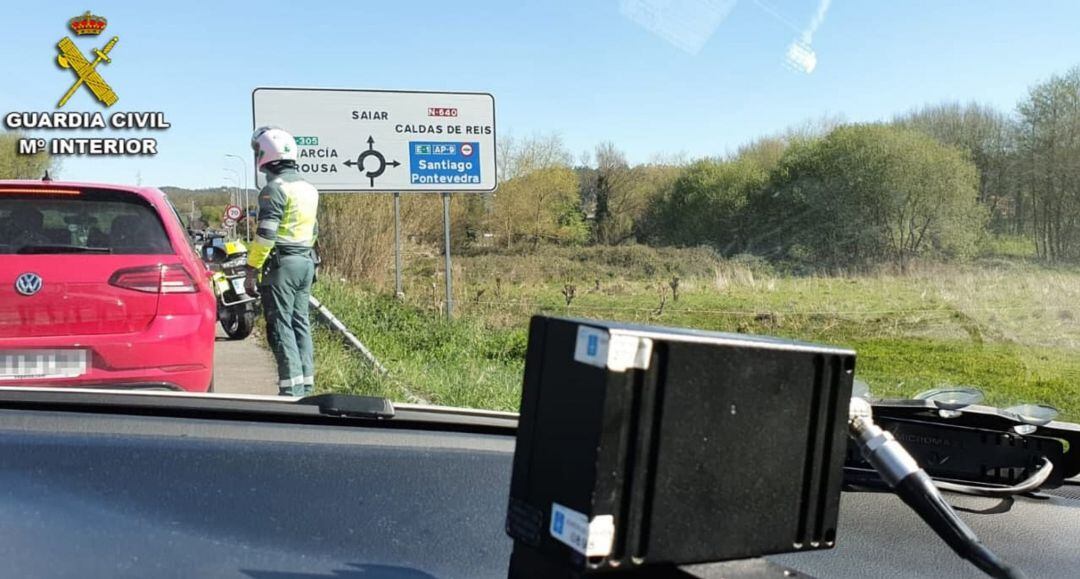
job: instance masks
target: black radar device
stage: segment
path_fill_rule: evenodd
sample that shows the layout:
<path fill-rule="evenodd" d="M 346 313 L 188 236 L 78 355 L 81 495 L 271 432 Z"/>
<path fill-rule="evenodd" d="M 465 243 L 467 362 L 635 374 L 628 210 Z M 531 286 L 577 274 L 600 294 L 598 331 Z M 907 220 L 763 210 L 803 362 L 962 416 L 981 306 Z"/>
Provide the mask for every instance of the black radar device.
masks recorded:
<path fill-rule="evenodd" d="M 514 542 L 509 574 L 511 578 L 576 577 L 585 575 L 672 576 L 679 565 L 749 559 L 768 554 L 831 548 L 835 539 L 855 356 L 851 350 L 762 337 L 536 316 L 531 321 L 506 527 Z"/>

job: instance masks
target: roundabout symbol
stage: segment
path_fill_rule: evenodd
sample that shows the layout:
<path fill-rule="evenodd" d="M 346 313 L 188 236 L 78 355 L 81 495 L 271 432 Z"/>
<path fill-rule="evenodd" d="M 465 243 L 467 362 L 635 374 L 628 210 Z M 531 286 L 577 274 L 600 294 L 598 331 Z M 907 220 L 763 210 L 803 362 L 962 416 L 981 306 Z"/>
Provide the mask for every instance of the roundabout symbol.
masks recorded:
<path fill-rule="evenodd" d="M 356 167 L 359 171 L 364 172 L 365 176 L 369 178 L 371 187 L 373 188 L 375 179 L 383 174 L 387 166 L 397 167 L 401 164 L 396 160 L 388 162 L 380 151 L 374 149 L 374 140 L 371 135 L 367 140 L 369 148 L 358 155 L 356 161 L 348 160 L 342 164 L 351 167 Z M 364 171 L 364 162 L 368 156 L 374 157 L 377 162 L 377 166 L 374 170 Z"/>

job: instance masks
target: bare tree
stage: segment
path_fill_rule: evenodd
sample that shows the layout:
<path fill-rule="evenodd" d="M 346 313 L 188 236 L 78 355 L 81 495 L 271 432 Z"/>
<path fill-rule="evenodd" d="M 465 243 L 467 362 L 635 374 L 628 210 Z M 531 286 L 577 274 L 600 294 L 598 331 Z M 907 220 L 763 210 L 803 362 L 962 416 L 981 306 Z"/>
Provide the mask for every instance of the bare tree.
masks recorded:
<path fill-rule="evenodd" d="M 526 139 L 504 138 L 500 143 L 499 161 L 501 168 L 501 184 L 493 202 L 496 224 L 507 247 L 526 237 L 536 244 L 543 240 L 566 241 L 580 240 L 585 234 L 578 206 L 579 186 L 577 178 L 570 166 L 572 158 L 558 135 L 538 136 Z"/>
<path fill-rule="evenodd" d="M 1032 224 L 1038 255 L 1049 261 L 1080 258 L 1080 66 L 1060 76 L 1056 76 L 1032 88 L 1027 99 L 1019 104 L 1020 126 L 1018 133 L 1019 158 L 1024 162 L 1023 177 L 1026 189 L 1031 198 Z"/>
<path fill-rule="evenodd" d="M 991 107 L 972 102 L 965 105 L 958 103 L 948 103 L 924 107 L 898 117 L 894 122 L 899 125 L 926 133 L 945 144 L 963 149 L 969 154 L 979 172 L 979 201 L 989 209 L 998 230 L 1010 229 L 1016 233 L 1023 233 L 1025 225 L 1024 200 L 1020 189 L 1016 185 L 1011 169 L 1014 147 L 1014 132 L 1012 124 L 1006 115 Z"/>

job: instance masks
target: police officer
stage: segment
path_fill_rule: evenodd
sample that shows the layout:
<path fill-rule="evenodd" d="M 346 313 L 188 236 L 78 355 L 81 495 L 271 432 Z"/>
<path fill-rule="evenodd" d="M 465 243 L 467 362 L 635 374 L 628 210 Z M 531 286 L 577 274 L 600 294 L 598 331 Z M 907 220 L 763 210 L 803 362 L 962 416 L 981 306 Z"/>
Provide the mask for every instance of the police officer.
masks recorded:
<path fill-rule="evenodd" d="M 260 191 L 257 232 L 249 252 L 247 282 L 253 294 L 257 277 L 267 328 L 268 340 L 277 362 L 280 396 L 304 396 L 312 393 L 314 386 L 314 353 L 309 321 L 309 298 L 315 272 L 313 247 L 317 236 L 317 210 L 319 193 L 315 187 L 302 179 L 297 170 L 297 145 L 292 135 L 278 127 L 261 127 L 254 132 L 251 143 L 258 169 L 266 174 L 267 185 Z"/>

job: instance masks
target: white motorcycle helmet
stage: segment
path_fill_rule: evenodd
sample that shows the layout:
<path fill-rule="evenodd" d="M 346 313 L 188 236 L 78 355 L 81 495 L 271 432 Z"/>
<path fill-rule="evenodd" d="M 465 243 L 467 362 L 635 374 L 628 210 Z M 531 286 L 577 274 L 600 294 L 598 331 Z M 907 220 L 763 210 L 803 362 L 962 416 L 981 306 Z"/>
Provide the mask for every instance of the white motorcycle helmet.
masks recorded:
<path fill-rule="evenodd" d="M 255 157 L 258 170 L 263 170 L 269 164 L 280 161 L 297 161 L 297 147 L 294 137 L 289 133 L 278 127 L 267 126 L 256 129 L 252 135 L 251 144 Z"/>

